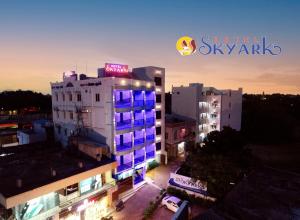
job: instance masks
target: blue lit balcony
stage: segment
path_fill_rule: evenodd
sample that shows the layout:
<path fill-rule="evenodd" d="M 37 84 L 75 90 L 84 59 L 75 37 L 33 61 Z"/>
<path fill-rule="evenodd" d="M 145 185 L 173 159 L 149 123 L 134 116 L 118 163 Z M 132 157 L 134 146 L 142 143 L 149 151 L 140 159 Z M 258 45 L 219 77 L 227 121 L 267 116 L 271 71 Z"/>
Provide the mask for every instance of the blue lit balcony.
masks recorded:
<path fill-rule="evenodd" d="M 133 164 L 132 161 L 131 162 L 125 163 L 118 166 L 117 167 L 117 172 L 121 172 L 126 170 L 131 169 Z"/>
<path fill-rule="evenodd" d="M 131 90 L 114 90 L 115 107 L 118 108 L 127 108 L 132 107 L 132 101 L 131 96 L 132 98 L 132 94 Z"/>
<path fill-rule="evenodd" d="M 132 142 L 129 142 L 125 143 L 120 144 L 122 143 L 119 144 L 116 144 L 116 149 L 118 152 L 123 151 L 130 150 L 132 147 Z"/>
<path fill-rule="evenodd" d="M 146 108 L 149 109 L 153 109 L 155 106 L 155 101 L 153 100 L 146 100 Z"/>
<path fill-rule="evenodd" d="M 137 119 L 139 120 L 134 120 L 134 125 L 135 127 L 139 127 L 144 126 L 144 119 Z"/>
<path fill-rule="evenodd" d="M 153 134 L 148 135 L 146 137 L 146 141 L 149 142 L 153 142 L 155 139 L 155 135 Z"/>
<path fill-rule="evenodd" d="M 116 122 L 116 130 L 122 130 L 131 129 L 132 127 L 132 125 L 131 120 L 126 120 L 124 121 Z"/>
<path fill-rule="evenodd" d="M 145 157 L 143 154 L 142 156 L 138 156 L 134 158 L 134 165 L 136 165 L 144 162 L 145 161 Z"/>
<path fill-rule="evenodd" d="M 134 100 L 134 107 L 143 107 L 144 105 L 144 101 L 142 100 Z"/>
<path fill-rule="evenodd" d="M 155 151 L 149 151 L 151 152 L 146 152 L 146 159 L 151 159 L 155 157 Z"/>
<path fill-rule="evenodd" d="M 134 146 L 137 146 L 145 143 L 145 142 L 144 138 L 136 138 L 138 139 L 134 139 Z"/>
<path fill-rule="evenodd" d="M 131 100 L 130 98 L 128 99 L 121 100 L 119 101 L 115 101 L 115 107 L 118 108 L 129 108 L 133 105 L 131 105 Z"/>
<path fill-rule="evenodd" d="M 153 126 L 155 123 L 155 118 L 153 117 L 149 118 L 146 118 L 146 125 L 149 126 Z"/>

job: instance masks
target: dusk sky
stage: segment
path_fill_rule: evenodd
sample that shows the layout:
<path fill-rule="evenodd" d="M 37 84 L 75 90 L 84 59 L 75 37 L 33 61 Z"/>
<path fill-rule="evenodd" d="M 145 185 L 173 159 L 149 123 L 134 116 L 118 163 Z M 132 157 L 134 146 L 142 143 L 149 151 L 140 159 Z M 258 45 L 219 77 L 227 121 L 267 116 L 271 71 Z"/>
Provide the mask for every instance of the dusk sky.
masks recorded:
<path fill-rule="evenodd" d="M 236 89 L 242 87 L 245 93 L 283 93 L 300 94 L 300 1 L 279 0 L 275 1 L 182 1 L 137 1 L 72 1 L 62 0 L 40 1 L 19 1 L 0 1 L 0 91 L 5 90 L 28 89 L 45 93 L 50 93 L 50 82 L 61 81 L 63 72 L 77 68 L 78 72 L 83 73 L 87 72 L 88 76 L 96 76 L 97 67 L 103 67 L 105 62 L 128 64 L 130 68 L 145 66 L 157 66 L 166 68 L 166 90 L 169 91 L 172 85 L 186 85 L 191 82 L 201 82 L 208 86 Z M 190 56 L 181 56 L 176 50 L 175 45 L 178 38 L 187 35 L 199 42 L 202 36 L 257 37 L 266 36 L 270 41 L 279 44 L 283 51 L 279 56 L 247 55 L 211 55 L 203 56 L 198 52 Z"/>

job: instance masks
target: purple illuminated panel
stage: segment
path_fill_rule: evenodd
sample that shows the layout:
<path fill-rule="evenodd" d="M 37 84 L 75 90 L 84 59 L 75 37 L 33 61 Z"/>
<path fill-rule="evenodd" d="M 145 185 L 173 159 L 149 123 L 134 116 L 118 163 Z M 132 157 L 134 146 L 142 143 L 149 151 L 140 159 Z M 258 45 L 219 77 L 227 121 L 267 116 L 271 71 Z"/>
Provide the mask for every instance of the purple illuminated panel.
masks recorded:
<path fill-rule="evenodd" d="M 153 126 L 155 123 L 155 110 L 153 109 L 151 110 L 146 110 L 146 125 L 151 126 Z"/>
<path fill-rule="evenodd" d="M 146 128 L 146 141 L 149 142 L 153 142 L 155 139 L 155 127 L 150 127 L 152 128 Z"/>
<path fill-rule="evenodd" d="M 135 146 L 139 145 L 144 144 L 145 140 L 144 141 L 144 136 L 145 130 L 143 129 L 141 130 L 135 130 L 134 133 L 134 144 Z"/>
<path fill-rule="evenodd" d="M 129 90 L 114 90 L 115 106 L 117 108 L 127 108 L 132 106 L 131 101 L 132 92 Z"/>
<path fill-rule="evenodd" d="M 134 153 L 134 164 L 136 165 L 145 161 L 145 148 L 141 148 L 143 149 L 136 150 Z"/>
<path fill-rule="evenodd" d="M 128 154 L 127 154 L 120 156 L 116 156 L 117 164 L 118 164 L 117 168 L 117 172 L 121 172 L 132 168 L 133 163 L 132 154 L 130 153 Z"/>
<path fill-rule="evenodd" d="M 116 151 L 123 151 L 130 150 L 132 147 L 132 133 L 124 133 L 126 134 L 116 135 L 115 137 L 116 147 Z"/>
<path fill-rule="evenodd" d="M 155 157 L 155 144 L 153 143 L 154 144 L 147 145 L 146 148 L 146 159 L 150 159 Z"/>
<path fill-rule="evenodd" d="M 134 125 L 135 127 L 144 126 L 144 111 L 142 110 L 137 110 L 139 111 L 134 111 Z"/>
<path fill-rule="evenodd" d="M 146 108 L 154 108 L 155 104 L 155 92 L 153 91 L 147 91 L 145 92 L 146 102 Z"/>
<path fill-rule="evenodd" d="M 134 103 L 134 107 L 143 107 L 144 105 L 144 91 L 138 90 L 134 91 L 133 90 Z"/>
<path fill-rule="evenodd" d="M 122 113 L 115 113 L 115 118 L 116 130 L 121 130 L 128 129 L 132 128 L 132 113 L 130 112 L 124 112 Z"/>

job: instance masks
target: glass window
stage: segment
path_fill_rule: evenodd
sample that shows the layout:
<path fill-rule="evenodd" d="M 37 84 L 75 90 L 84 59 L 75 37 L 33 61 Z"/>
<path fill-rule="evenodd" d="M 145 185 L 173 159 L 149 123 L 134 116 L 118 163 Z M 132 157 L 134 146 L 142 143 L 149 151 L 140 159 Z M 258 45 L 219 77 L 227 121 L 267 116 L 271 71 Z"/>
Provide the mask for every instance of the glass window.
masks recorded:
<path fill-rule="evenodd" d="M 161 77 L 156 77 L 154 78 L 155 84 L 155 85 L 160 86 L 162 85 L 162 81 Z"/>
<path fill-rule="evenodd" d="M 81 94 L 79 94 L 81 93 L 77 94 L 77 101 L 80 102 L 81 100 Z"/>
<path fill-rule="evenodd" d="M 160 135 L 161 133 L 161 127 L 156 127 L 156 135 Z"/>
<path fill-rule="evenodd" d="M 156 97 L 156 101 L 157 103 L 161 103 L 161 94 L 157 94 Z"/>
<path fill-rule="evenodd" d="M 156 119 L 161 119 L 161 111 L 156 111 Z"/>
<path fill-rule="evenodd" d="M 96 102 L 100 102 L 100 94 L 98 92 L 95 97 Z"/>

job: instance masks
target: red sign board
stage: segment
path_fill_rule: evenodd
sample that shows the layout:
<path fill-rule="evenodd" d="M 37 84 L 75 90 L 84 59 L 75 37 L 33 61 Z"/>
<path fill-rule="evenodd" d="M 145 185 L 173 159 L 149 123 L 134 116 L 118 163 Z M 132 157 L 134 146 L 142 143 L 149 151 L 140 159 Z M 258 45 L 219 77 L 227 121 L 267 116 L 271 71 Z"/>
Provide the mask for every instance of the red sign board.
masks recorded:
<path fill-rule="evenodd" d="M 105 70 L 106 76 L 128 76 L 128 65 L 116 64 L 106 63 L 105 66 Z"/>

